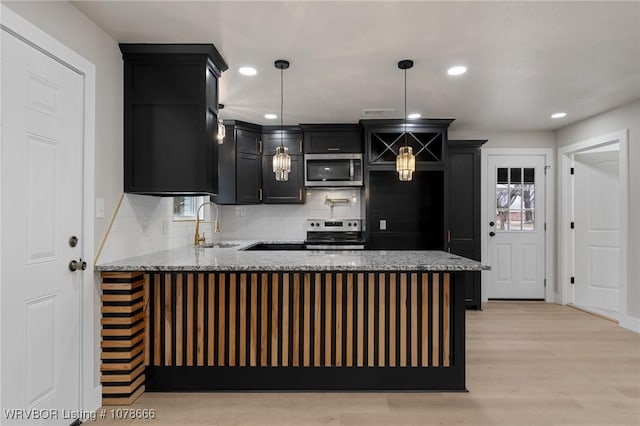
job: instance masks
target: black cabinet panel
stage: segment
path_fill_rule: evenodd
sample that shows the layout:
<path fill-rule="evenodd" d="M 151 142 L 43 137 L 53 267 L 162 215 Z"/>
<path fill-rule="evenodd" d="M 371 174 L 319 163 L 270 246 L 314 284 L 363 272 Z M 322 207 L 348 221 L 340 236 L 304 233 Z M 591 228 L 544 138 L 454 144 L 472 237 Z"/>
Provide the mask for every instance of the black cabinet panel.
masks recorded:
<path fill-rule="evenodd" d="M 444 246 L 444 171 L 418 171 L 414 173 L 412 182 L 400 182 L 396 171 L 388 171 L 370 170 L 368 184 L 367 224 L 368 236 L 367 249 L 431 249 L 442 250 Z"/>
<path fill-rule="evenodd" d="M 235 120 L 225 121 L 226 135 L 222 144 L 218 145 L 219 153 L 219 162 L 218 166 L 219 176 L 219 193 L 212 197 L 212 201 L 221 204 L 256 204 L 261 203 L 262 175 L 262 167 L 261 156 L 259 152 L 261 133 L 260 126 Z"/>
<path fill-rule="evenodd" d="M 212 44 L 120 44 L 124 62 L 124 192 L 158 195 L 181 195 L 214 194 L 218 191 L 217 146 L 215 138 L 218 108 L 217 91 L 217 78 L 228 67 Z"/>
<path fill-rule="evenodd" d="M 238 204 L 255 204 L 261 202 L 262 186 L 261 156 L 253 154 L 237 153 L 237 171 L 236 169 L 237 186 L 236 191 Z"/>
<path fill-rule="evenodd" d="M 263 203 L 268 204 L 303 204 L 305 200 L 304 182 L 303 159 L 302 155 L 291 155 L 291 170 L 288 181 L 275 181 L 275 175 L 272 170 L 273 159 L 273 155 L 262 155 L 263 165 L 263 174 L 262 178 L 263 190 Z"/>
<path fill-rule="evenodd" d="M 272 128 L 265 127 L 263 130 L 262 140 L 263 144 L 263 153 L 266 155 L 274 155 L 277 147 L 281 145 L 281 144 L 289 149 L 289 155 L 302 155 L 303 151 L 303 135 L 300 128 L 294 128 L 281 130 Z"/>
<path fill-rule="evenodd" d="M 448 242 L 449 252 L 476 260 L 481 261 L 480 204 L 480 178 L 480 147 L 485 141 L 449 141 L 448 160 L 449 195 L 449 218 Z M 481 272 L 458 272 L 456 276 L 456 282 L 464 282 L 466 302 L 466 306 L 477 309 L 481 309 Z"/>
<path fill-rule="evenodd" d="M 322 124 L 310 125 L 302 124 L 301 126 L 304 132 L 304 153 L 363 153 L 363 148 L 360 126 L 356 124 Z"/>

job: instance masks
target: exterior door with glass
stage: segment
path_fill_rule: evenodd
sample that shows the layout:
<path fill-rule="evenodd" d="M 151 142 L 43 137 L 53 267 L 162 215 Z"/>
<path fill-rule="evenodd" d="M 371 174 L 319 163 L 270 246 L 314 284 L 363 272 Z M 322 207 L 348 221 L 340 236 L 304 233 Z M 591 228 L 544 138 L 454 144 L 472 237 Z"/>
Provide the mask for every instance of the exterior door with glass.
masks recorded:
<path fill-rule="evenodd" d="M 489 155 L 488 160 L 488 216 L 489 220 L 488 263 L 492 268 L 488 275 L 488 299 L 544 299 L 545 295 L 545 193 L 545 157 L 541 155 Z"/>

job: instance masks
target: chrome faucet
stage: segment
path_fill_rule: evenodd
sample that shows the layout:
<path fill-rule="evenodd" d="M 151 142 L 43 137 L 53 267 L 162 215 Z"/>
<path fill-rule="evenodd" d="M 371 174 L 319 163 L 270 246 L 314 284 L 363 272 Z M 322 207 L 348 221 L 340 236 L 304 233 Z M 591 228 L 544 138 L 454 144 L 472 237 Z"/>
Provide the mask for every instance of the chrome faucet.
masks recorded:
<path fill-rule="evenodd" d="M 210 202 L 204 202 L 197 208 L 196 213 L 196 222 L 194 240 L 194 245 L 199 245 L 205 243 L 206 240 L 203 231 L 202 237 L 200 237 L 200 231 L 199 229 L 200 223 L 214 223 L 214 232 L 220 232 L 219 219 L 219 210 L 218 206 L 214 203 L 209 201 Z M 207 204 L 214 206 L 216 210 L 216 214 L 214 222 L 206 222 L 199 219 L 200 214 L 200 210 Z"/>

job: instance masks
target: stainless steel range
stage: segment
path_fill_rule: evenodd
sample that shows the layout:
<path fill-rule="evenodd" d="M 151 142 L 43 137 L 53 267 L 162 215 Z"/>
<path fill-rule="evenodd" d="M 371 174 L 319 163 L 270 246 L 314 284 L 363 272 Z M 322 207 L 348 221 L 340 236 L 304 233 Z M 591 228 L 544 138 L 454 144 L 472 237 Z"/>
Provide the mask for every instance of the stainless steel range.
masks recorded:
<path fill-rule="evenodd" d="M 363 250 L 365 244 L 362 231 L 362 219 L 334 219 L 330 220 L 322 219 L 307 219 L 306 226 L 307 236 L 305 242 L 306 249 L 317 250 Z"/>

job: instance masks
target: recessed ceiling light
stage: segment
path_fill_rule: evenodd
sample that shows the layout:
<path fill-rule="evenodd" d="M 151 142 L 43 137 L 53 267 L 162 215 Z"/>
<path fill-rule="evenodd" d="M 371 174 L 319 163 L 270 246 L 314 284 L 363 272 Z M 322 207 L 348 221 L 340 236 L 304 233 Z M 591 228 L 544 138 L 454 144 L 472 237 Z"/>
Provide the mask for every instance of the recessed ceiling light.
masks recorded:
<path fill-rule="evenodd" d="M 257 70 L 256 69 L 252 67 L 245 66 L 240 68 L 239 67 L 239 71 L 242 75 L 249 76 L 253 76 L 257 74 Z"/>
<path fill-rule="evenodd" d="M 551 115 L 551 118 L 556 119 L 562 118 L 566 117 L 567 113 L 563 112 L 558 112 Z"/>
<path fill-rule="evenodd" d="M 447 72 L 448 75 L 455 76 L 464 74 L 467 70 L 468 69 L 464 66 L 453 66 L 448 69 Z"/>
<path fill-rule="evenodd" d="M 417 119 L 421 117 L 421 114 L 419 113 L 410 113 L 412 114 L 408 114 L 407 118 L 410 119 Z"/>
<path fill-rule="evenodd" d="M 264 115 L 264 118 L 271 120 L 276 119 L 278 115 L 269 113 Z"/>

